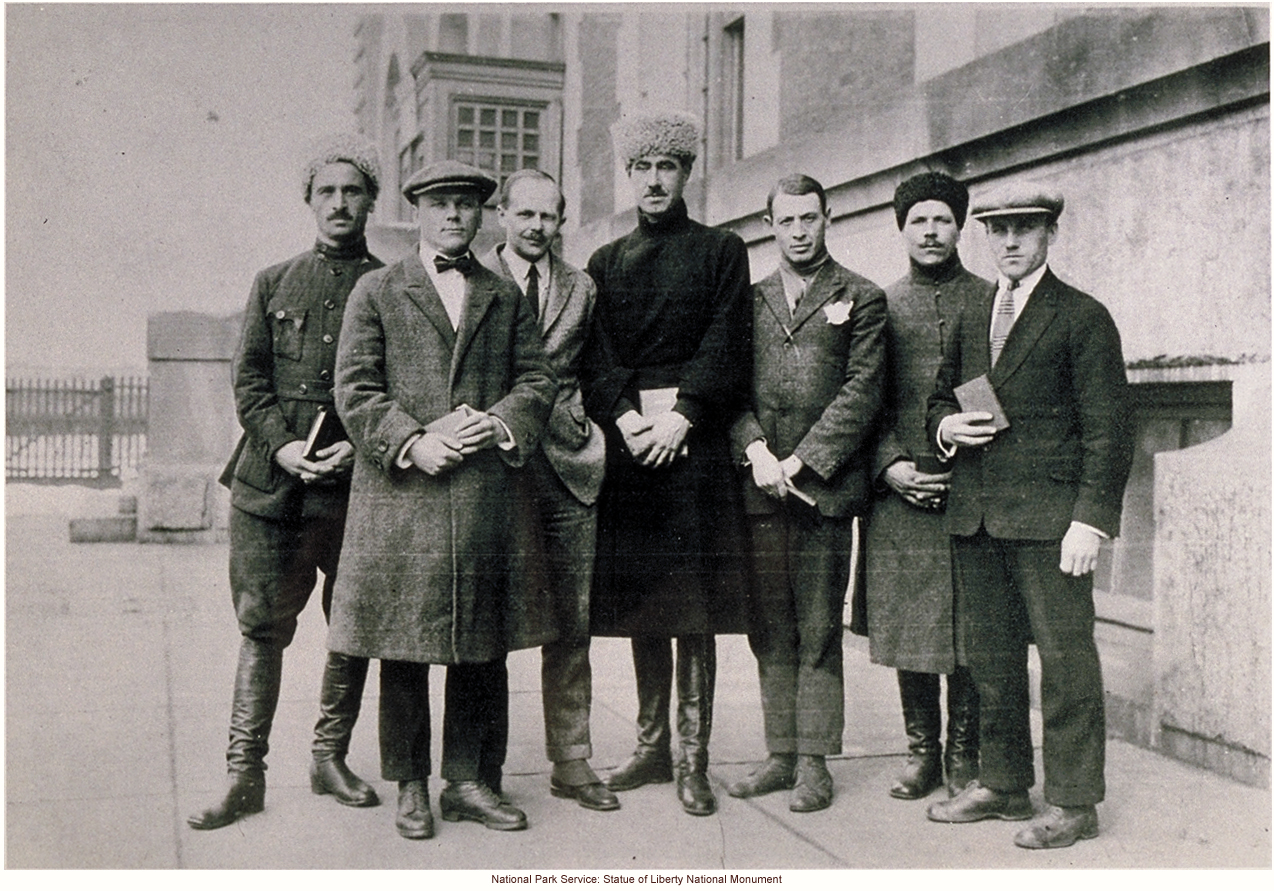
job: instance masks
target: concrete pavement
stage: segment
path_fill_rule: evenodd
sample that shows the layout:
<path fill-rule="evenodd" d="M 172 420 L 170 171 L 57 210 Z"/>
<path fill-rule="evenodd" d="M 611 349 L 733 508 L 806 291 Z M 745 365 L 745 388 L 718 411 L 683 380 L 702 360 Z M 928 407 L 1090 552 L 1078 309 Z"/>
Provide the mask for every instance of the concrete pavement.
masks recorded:
<path fill-rule="evenodd" d="M 286 659 L 283 694 L 272 737 L 266 810 L 231 827 L 206 833 L 187 829 L 184 817 L 219 795 L 237 636 L 226 583 L 226 545 L 68 544 L 66 516 L 15 512 L 10 498 L 6 558 L 6 867 L 128 869 L 347 868 L 677 870 L 973 868 L 1271 867 L 1270 794 L 1114 740 L 1108 748 L 1108 801 L 1100 807 L 1101 837 L 1057 852 L 1027 852 L 1010 843 L 1020 824 L 937 825 L 924 819 L 925 802 L 898 802 L 884 793 L 902 761 L 904 746 L 893 671 L 869 664 L 862 640 L 846 635 L 847 719 L 844 754 L 830 761 L 838 798 L 827 812 L 790 814 L 783 794 L 743 802 L 725 796 L 720 784 L 743 776 L 764 753 L 755 665 L 743 637 L 721 637 L 712 774 L 722 803 L 717 816 L 696 819 L 680 812 L 671 784 L 624 792 L 620 812 L 593 813 L 549 796 L 539 703 L 537 652 L 511 654 L 511 746 L 505 789 L 531 820 L 528 832 L 494 834 L 475 824 L 439 823 L 434 840 L 404 841 L 393 830 L 394 785 L 378 780 L 375 683 L 370 683 L 348 763 L 377 787 L 384 803 L 378 808 L 350 809 L 310 793 L 306 774 L 324 652 L 324 625 L 316 602 L 307 610 Z M 596 640 L 593 647 L 595 683 L 593 730 L 596 768 L 614 766 L 631 751 L 635 697 L 626 641 Z M 441 782 L 432 782 L 435 818 Z"/>

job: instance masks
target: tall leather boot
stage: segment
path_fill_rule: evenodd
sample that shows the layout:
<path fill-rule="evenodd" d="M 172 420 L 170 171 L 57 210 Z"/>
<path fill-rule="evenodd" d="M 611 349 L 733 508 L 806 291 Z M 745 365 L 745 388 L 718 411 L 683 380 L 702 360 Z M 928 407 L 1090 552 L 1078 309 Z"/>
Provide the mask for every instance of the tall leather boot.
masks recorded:
<path fill-rule="evenodd" d="M 708 779 L 709 747 L 712 725 L 716 662 L 715 639 L 712 635 L 686 635 L 677 639 L 677 670 L 678 714 L 677 727 L 680 740 L 680 756 L 677 769 L 678 797 L 684 810 L 691 815 L 706 816 L 717 811 L 717 802 Z"/>
<path fill-rule="evenodd" d="M 348 769 L 345 759 L 353 729 L 360 711 L 369 659 L 329 651 L 324 671 L 320 701 L 320 716 L 315 728 L 310 771 L 311 788 L 316 795 L 331 794 L 341 804 L 356 807 L 375 806 L 380 801 L 372 788 Z"/>
<path fill-rule="evenodd" d="M 187 818 L 188 825 L 195 829 L 214 829 L 233 824 L 240 816 L 260 812 L 264 806 L 266 757 L 269 736 L 279 696 L 282 664 L 282 649 L 276 643 L 244 637 L 241 641 L 231 714 L 227 754 L 228 788 L 220 801 L 204 810 Z"/>
<path fill-rule="evenodd" d="M 979 699 L 976 685 L 968 668 L 964 666 L 957 666 L 956 670 L 947 677 L 947 722 L 944 758 L 948 794 L 953 797 L 979 776 Z"/>
<path fill-rule="evenodd" d="M 669 638 L 632 638 L 632 648 L 638 698 L 637 729 L 637 744 L 633 755 L 607 778 L 606 785 L 611 791 L 627 791 L 649 783 L 664 783 L 673 781 L 669 716 L 672 680 L 672 655 Z"/>
<path fill-rule="evenodd" d="M 942 783 L 940 684 L 939 675 L 898 669 L 898 676 L 905 730 L 908 738 L 909 755 L 903 770 L 888 792 L 892 797 L 909 800 L 925 797 Z"/>

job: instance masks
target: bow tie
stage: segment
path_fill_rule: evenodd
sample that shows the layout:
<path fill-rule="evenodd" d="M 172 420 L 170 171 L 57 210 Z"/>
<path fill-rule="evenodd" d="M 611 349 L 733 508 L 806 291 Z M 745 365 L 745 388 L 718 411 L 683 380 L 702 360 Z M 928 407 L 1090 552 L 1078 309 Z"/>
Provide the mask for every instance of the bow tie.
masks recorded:
<path fill-rule="evenodd" d="M 477 265 L 471 254 L 467 253 L 459 257 L 452 258 L 436 255 L 433 260 L 436 271 L 440 273 L 454 269 L 466 276 L 470 274 L 475 270 Z"/>

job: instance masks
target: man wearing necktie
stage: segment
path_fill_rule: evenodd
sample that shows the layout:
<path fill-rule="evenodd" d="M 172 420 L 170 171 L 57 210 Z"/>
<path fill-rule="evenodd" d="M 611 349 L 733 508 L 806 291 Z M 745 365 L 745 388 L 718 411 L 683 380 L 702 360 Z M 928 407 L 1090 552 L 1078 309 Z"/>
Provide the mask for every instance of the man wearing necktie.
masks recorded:
<path fill-rule="evenodd" d="M 556 380 L 544 352 L 535 315 L 515 286 L 476 263 L 469 250 L 496 182 L 478 169 L 447 160 L 423 168 L 403 185 L 403 194 L 416 205 L 421 237 L 419 251 L 361 281 L 349 299 L 336 366 L 336 405 L 356 450 L 341 576 L 335 589 L 328 645 L 331 651 L 380 659 L 380 736 L 382 777 L 398 783 L 397 829 L 405 838 L 429 838 L 435 832 L 426 783 L 431 768 L 428 665 L 447 664 L 441 774 L 447 782 L 439 801 L 445 821 L 473 820 L 500 831 L 526 828 L 525 814 L 505 802 L 483 774 L 483 754 L 501 745 L 508 721 L 505 619 L 509 598 L 510 471 L 532 455 L 556 394 Z"/>
<path fill-rule="evenodd" d="M 605 469 L 605 439 L 600 427 L 586 416 L 578 382 L 580 357 L 592 315 L 597 290 L 590 276 L 556 257 L 551 248 L 564 219 L 564 200 L 555 181 L 547 174 L 530 169 L 514 173 L 505 181 L 497 210 L 507 238 L 483 257 L 483 264 L 521 287 L 528 303 L 537 310 L 546 352 L 559 380 L 559 389 L 540 444 L 519 475 L 519 497 L 526 510 L 518 531 L 528 536 L 528 542 L 514 551 L 543 557 L 542 583 L 549 591 L 548 608 L 559 638 L 543 646 L 541 681 L 547 756 L 553 765 L 549 788 L 553 794 L 594 810 L 616 810 L 620 800 L 600 780 L 587 763 L 592 754 L 590 731 L 591 686 L 589 606 L 597 528 L 596 505 Z M 530 569 L 514 581 L 528 599 L 542 582 Z M 504 751 L 494 754 L 492 772 L 501 769 Z"/>
<path fill-rule="evenodd" d="M 1107 310 L 1097 300 L 1057 280 L 1046 263 L 1064 201 L 1056 191 L 1028 183 L 1013 183 L 975 203 L 971 214 L 985 224 L 988 242 L 1000 274 L 996 292 L 966 305 L 957 322 L 929 403 L 928 428 L 941 453 L 954 461 L 946 518 L 957 576 L 958 656 L 972 671 L 981 700 L 981 777 L 954 798 L 930 806 L 929 819 L 953 824 L 986 819 L 1027 820 L 1033 815 L 1028 789 L 1035 783 L 1026 649 L 1033 640 L 1040 657 L 1045 810 L 1013 839 L 1021 848 L 1057 848 L 1098 835 L 1096 804 L 1104 799 L 1104 693 L 1093 627 L 1092 575 L 1101 540 L 1118 534 L 1123 492 L 1132 458 L 1126 377 L 1118 331 Z M 986 374 L 1010 426 L 996 431 L 987 412 L 961 411 L 954 387 Z"/>

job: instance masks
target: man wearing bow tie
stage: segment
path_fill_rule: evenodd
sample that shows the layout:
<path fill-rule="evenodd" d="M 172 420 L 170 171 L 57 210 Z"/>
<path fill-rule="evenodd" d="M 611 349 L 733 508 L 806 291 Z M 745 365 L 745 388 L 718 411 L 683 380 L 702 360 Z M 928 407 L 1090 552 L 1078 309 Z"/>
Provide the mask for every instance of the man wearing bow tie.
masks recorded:
<path fill-rule="evenodd" d="M 538 313 L 541 334 L 560 387 L 540 445 L 520 475 L 519 495 L 528 510 L 520 528 L 531 540 L 516 552 L 543 555 L 543 583 L 550 596 L 545 607 L 557 629 L 559 639 L 543 646 L 541 681 L 547 756 L 553 763 L 549 789 L 554 796 L 574 800 L 587 809 L 608 811 L 620 808 L 619 799 L 601 782 L 587 761 L 592 755 L 590 732 L 591 686 L 589 606 L 597 528 L 596 504 L 605 470 L 605 440 L 601 429 L 586 416 L 578 383 L 580 357 L 593 311 L 597 288 L 590 277 L 553 254 L 552 247 L 564 219 L 564 199 L 553 177 L 536 170 L 522 170 L 509 176 L 502 189 L 498 212 L 507 237 L 483 258 L 484 265 L 518 285 Z M 530 571 L 518 584 L 529 597 L 538 586 L 536 574 Z"/>
<path fill-rule="evenodd" d="M 1126 377 L 1119 334 L 1109 312 L 1095 299 L 1059 281 L 1046 264 L 1064 201 L 1055 190 L 1027 183 L 1009 183 L 973 204 L 972 216 L 985 224 L 987 241 L 999 271 L 998 288 L 964 304 L 946 348 L 928 410 L 928 432 L 953 469 L 945 517 L 957 580 L 957 653 L 972 673 L 980 698 L 980 776 L 955 797 L 930 806 L 927 816 L 936 822 L 963 823 L 986 819 L 1027 820 L 1033 815 L 1028 789 L 1035 783 L 1026 649 L 1033 640 L 1040 658 L 1045 810 L 1015 837 L 1015 844 L 1029 848 L 1063 847 L 1098 835 L 1096 804 L 1104 799 L 1104 692 L 1093 628 L 1092 576 L 1102 539 L 1118 534 L 1123 492 L 1132 458 Z M 962 407 L 956 387 L 980 379 L 995 395 Z M 977 408 L 998 403 L 1008 424 L 992 425 L 995 414 Z"/>
<path fill-rule="evenodd" d="M 403 186 L 403 194 L 416 205 L 421 234 L 420 251 L 366 279 L 351 293 L 336 364 L 336 404 L 356 450 L 341 576 L 334 594 L 329 650 L 381 659 L 380 726 L 382 777 L 398 782 L 397 831 L 406 838 L 429 838 L 435 832 L 426 783 L 431 770 L 428 664 L 447 664 L 441 775 L 448 782 L 439 799 L 442 816 L 447 821 L 472 820 L 501 831 L 526 828 L 526 818 L 483 780 L 482 757 L 507 732 L 506 609 L 509 576 L 510 468 L 522 465 L 533 452 L 556 394 L 556 381 L 543 349 L 535 314 L 516 287 L 479 265 L 468 250 L 496 182 L 477 168 L 447 160 L 424 167 Z"/>

